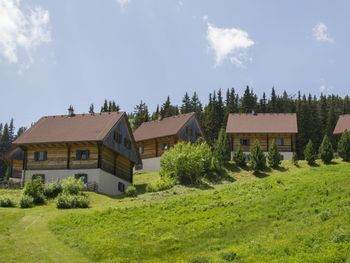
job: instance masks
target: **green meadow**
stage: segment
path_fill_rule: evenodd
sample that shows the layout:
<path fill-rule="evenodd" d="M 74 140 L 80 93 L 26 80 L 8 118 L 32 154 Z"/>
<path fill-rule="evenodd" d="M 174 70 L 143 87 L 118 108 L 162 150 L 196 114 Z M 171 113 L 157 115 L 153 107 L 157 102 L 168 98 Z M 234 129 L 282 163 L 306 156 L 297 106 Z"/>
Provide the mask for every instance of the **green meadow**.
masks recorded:
<path fill-rule="evenodd" d="M 330 165 L 308 166 L 302 161 L 298 168 L 285 160 L 282 168 L 254 176 L 251 172 L 233 167 L 228 167 L 229 180 L 214 185 L 210 184 L 197 187 L 176 186 L 169 190 L 155 193 L 145 193 L 147 183 L 160 179 L 158 173 L 140 174 L 135 175 L 135 186 L 141 194 L 137 197 L 111 197 L 94 193 L 89 193 L 91 209 L 57 210 L 54 201 L 50 201 L 48 205 L 35 207 L 30 209 L 10 208 L 0 208 L 0 262 L 198 262 L 350 262 L 350 163 L 337 161 Z M 0 190 L 0 195 L 8 195 L 18 200 L 20 195 L 19 190 Z"/>

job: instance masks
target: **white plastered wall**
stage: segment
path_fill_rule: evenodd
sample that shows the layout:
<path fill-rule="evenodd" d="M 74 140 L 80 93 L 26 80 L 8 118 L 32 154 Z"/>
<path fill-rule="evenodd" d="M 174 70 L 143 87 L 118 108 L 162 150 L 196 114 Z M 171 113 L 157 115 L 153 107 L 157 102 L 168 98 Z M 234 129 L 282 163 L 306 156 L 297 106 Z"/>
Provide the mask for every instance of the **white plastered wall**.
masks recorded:
<path fill-rule="evenodd" d="M 152 158 L 142 159 L 142 169 L 136 170 L 139 171 L 150 172 L 159 171 L 160 169 L 160 157 L 156 157 Z"/>

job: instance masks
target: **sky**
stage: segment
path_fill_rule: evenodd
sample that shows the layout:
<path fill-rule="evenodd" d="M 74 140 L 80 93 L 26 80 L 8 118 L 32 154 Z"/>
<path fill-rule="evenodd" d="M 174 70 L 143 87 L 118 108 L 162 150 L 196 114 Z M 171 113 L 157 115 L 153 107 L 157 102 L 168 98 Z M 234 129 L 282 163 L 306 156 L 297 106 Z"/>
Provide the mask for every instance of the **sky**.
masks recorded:
<path fill-rule="evenodd" d="M 62 0 L 58 1 L 32 0 L 0 0 L 0 122 L 8 122 L 13 116 L 16 127 L 27 126 L 46 115 L 66 114 L 71 103 L 77 113 L 87 112 L 93 102 L 97 111 L 105 98 L 116 101 L 123 111 L 131 112 L 141 100 L 147 103 L 150 111 L 154 111 L 157 104 L 163 103 L 169 94 L 173 104 L 179 104 L 186 91 L 192 94 L 195 90 L 203 103 L 207 102 L 209 91 L 234 87 L 240 94 L 248 84 L 260 97 L 264 91 L 269 94 L 273 85 L 280 94 L 285 90 L 290 94 L 295 94 L 300 90 L 306 94 L 335 93 L 343 96 L 349 93 L 350 1 L 332 1 L 314 0 L 304 1 L 194 0 Z"/>

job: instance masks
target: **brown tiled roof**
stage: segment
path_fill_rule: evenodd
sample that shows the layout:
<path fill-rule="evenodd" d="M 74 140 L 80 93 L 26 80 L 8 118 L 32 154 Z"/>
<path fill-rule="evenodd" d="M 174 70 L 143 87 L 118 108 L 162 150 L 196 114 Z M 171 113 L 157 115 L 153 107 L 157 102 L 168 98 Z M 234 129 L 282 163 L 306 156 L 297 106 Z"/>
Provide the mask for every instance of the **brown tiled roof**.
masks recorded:
<path fill-rule="evenodd" d="M 259 114 L 230 114 L 228 120 L 226 130 L 227 133 L 298 133 L 297 122 L 297 118 L 295 113 L 261 113 Z"/>
<path fill-rule="evenodd" d="M 334 134 L 340 134 L 344 132 L 346 130 L 350 131 L 350 114 L 346 114 L 348 115 L 341 115 L 338 120 L 337 124 L 334 131 Z"/>
<path fill-rule="evenodd" d="M 180 130 L 196 113 L 188 113 L 184 114 L 165 118 L 161 120 L 157 120 L 144 123 L 134 131 L 135 142 L 151 139 L 167 136 L 176 135 Z"/>
<path fill-rule="evenodd" d="M 14 143 L 15 144 L 47 143 L 60 142 L 72 142 L 95 141 L 102 141 L 115 124 L 118 122 L 125 113 L 121 112 L 113 112 L 111 113 L 97 113 L 93 115 L 89 114 L 81 114 L 70 117 L 67 115 L 43 117 L 29 129 L 22 134 Z"/>

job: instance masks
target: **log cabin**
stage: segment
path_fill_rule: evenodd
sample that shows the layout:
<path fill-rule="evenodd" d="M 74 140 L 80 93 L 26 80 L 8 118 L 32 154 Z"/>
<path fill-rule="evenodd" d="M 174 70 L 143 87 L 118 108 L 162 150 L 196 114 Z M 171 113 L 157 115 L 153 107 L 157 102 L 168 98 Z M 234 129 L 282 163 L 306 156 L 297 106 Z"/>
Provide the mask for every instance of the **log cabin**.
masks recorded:
<path fill-rule="evenodd" d="M 188 113 L 148 122 L 145 122 L 134 131 L 134 135 L 140 156 L 142 160 L 142 166 L 137 168 L 146 171 L 158 171 L 160 168 L 160 156 L 167 150 L 179 142 L 184 141 L 194 143 L 198 138 L 203 137 L 203 133 L 195 113 Z"/>
<path fill-rule="evenodd" d="M 21 175 L 22 182 L 38 177 L 44 182 L 54 182 L 72 176 L 81 179 L 94 190 L 110 195 L 122 194 L 133 181 L 133 166 L 141 161 L 126 113 L 120 112 L 114 112 L 91 114 L 75 114 L 71 107 L 68 115 L 54 116 L 47 116 L 42 118 L 16 140 L 14 145 L 19 147 L 23 152 Z M 18 173 L 18 162 L 12 169 Z"/>
<path fill-rule="evenodd" d="M 251 113 L 253 114 L 229 114 L 226 131 L 230 141 L 230 146 L 232 155 L 240 145 L 243 151 L 246 155 L 250 152 L 250 148 L 253 144 L 255 140 L 258 140 L 264 152 L 267 153 L 272 142 L 274 139 L 276 141 L 278 149 L 283 158 L 284 159 L 288 160 L 292 159 L 293 153 L 295 151 L 296 143 L 296 136 L 298 132 L 296 114 L 292 113 L 261 113 L 257 114 Z"/>
<path fill-rule="evenodd" d="M 344 114 L 346 115 L 341 115 L 338 120 L 336 126 L 334 130 L 334 135 L 338 137 L 340 137 L 342 133 L 346 131 L 350 131 L 350 114 Z"/>

